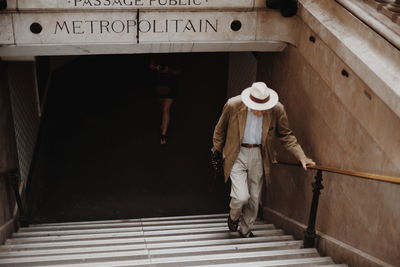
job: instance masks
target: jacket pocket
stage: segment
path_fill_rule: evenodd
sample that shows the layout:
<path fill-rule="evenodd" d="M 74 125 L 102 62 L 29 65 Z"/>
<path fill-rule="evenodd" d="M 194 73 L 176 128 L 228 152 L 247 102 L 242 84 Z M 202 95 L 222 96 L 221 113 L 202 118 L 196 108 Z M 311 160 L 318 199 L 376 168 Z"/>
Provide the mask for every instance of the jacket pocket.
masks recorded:
<path fill-rule="evenodd" d="M 267 156 L 270 163 L 277 163 L 276 153 L 273 153 L 275 152 L 271 149 L 271 145 L 270 142 L 272 141 L 267 140 L 266 145 L 266 149 L 265 147 L 266 153 L 265 157 L 266 156 Z"/>

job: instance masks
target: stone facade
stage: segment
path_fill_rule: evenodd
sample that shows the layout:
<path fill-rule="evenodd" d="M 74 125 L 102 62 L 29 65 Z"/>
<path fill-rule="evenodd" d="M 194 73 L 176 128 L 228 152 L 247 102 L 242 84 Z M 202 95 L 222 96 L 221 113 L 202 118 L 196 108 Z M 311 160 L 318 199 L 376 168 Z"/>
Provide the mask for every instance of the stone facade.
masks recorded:
<path fill-rule="evenodd" d="M 280 53 L 259 53 L 257 57 L 258 63 L 257 80 L 262 80 L 278 91 L 281 101 L 286 107 L 291 125 L 306 153 L 320 165 L 387 175 L 400 176 L 400 77 L 400 54 L 398 49 L 335 2 L 326 0 L 317 1 L 300 0 L 299 16 L 291 18 L 282 18 L 279 12 L 262 9 L 264 1 L 195 1 L 168 1 L 167 12 L 153 1 L 136 1 L 134 6 L 105 6 L 101 0 L 99 6 L 90 6 L 81 1 L 18 1 L 20 12 L 16 12 L 16 0 L 9 2 L 9 11 L 0 15 L 0 56 L 33 55 L 136 53 L 212 51 L 284 51 Z M 320 233 L 319 248 L 322 253 L 330 255 L 338 262 L 347 263 L 351 266 L 399 266 L 400 209 L 396 203 L 400 202 L 399 185 L 360 179 L 340 175 L 324 174 L 324 182 L 316 228 Z M 302 238 L 302 229 L 307 222 L 311 195 L 311 184 L 314 174 L 290 167 L 274 166 L 272 176 L 273 181 L 266 193 L 267 219 Z M 280 159 L 293 160 L 277 145 Z M 254 62 L 253 55 L 247 53 L 241 60 Z M 254 78 L 250 74 L 237 82 L 250 81 Z M 140 3 L 148 3 L 140 11 L 136 12 Z M 179 10 L 170 3 L 182 3 Z M 201 2 L 205 4 L 194 7 Z"/>
<path fill-rule="evenodd" d="M 307 154 L 320 165 L 350 170 L 370 172 L 385 175 L 400 176 L 399 150 L 400 146 L 400 121 L 398 105 L 399 89 L 398 74 L 400 66 L 398 50 L 365 25 L 354 19 L 332 2 L 326 1 L 316 2 L 304 0 L 299 14 L 305 25 L 300 26 L 296 47 L 290 47 L 282 53 L 260 54 L 258 58 L 258 80 L 265 80 L 267 84 L 278 91 L 281 101 L 286 107 L 291 126 Z M 347 263 L 351 266 L 399 266 L 400 243 L 397 237 L 400 230 L 397 222 L 400 218 L 400 210 L 398 206 L 400 186 L 394 184 L 325 173 L 317 222 L 317 229 L 321 237 L 317 245 L 321 252 L 331 256 L 338 262 Z M 275 166 L 272 173 L 273 181 L 266 194 L 266 218 L 301 238 L 307 221 L 312 194 L 311 184 L 315 171 L 306 173 L 300 169 L 283 166 Z M 282 160 L 294 160 L 277 144 L 278 157 Z M 330 13 L 323 12 L 328 9 Z"/>
<path fill-rule="evenodd" d="M 372 101 L 364 92 L 366 87 L 358 77 L 351 73 L 352 80 L 347 80 L 347 87 L 343 86 L 341 91 L 352 91 L 358 96 L 354 98 L 343 97 L 325 82 L 320 70 L 314 69 L 297 49 L 290 48 L 282 54 L 264 54 L 259 57 L 259 80 L 264 80 L 279 93 L 281 101 L 287 109 L 290 124 L 306 153 L 320 165 L 344 169 L 399 176 L 399 163 L 389 155 L 391 150 L 381 146 L 377 141 L 383 134 L 394 147 L 400 143 L 394 143 L 400 129 L 392 129 L 400 126 L 400 119 L 372 94 Z M 317 222 L 317 230 L 350 246 L 395 266 L 399 265 L 398 254 L 400 244 L 396 234 L 400 232 L 399 226 L 396 222 L 400 219 L 400 209 L 393 203 L 398 203 L 400 186 L 392 184 L 326 173 L 324 173 L 324 189 L 321 194 Z M 272 174 L 273 181 L 266 194 L 266 206 L 271 208 L 306 226 L 312 193 L 313 170 L 306 173 L 300 169 L 283 166 L 274 166 Z M 344 253 L 347 249 L 342 247 L 333 251 L 332 245 L 323 238 L 321 242 L 321 251 L 333 257 L 339 262 L 344 262 L 352 266 L 381 266 L 356 253 Z M 361 104 L 365 113 L 368 113 L 370 125 L 387 124 L 380 133 L 374 133 L 362 125 L 361 117 L 366 114 L 354 114 Z M 278 159 L 293 161 L 277 143 Z M 267 212 L 266 218 L 278 224 L 287 223 L 282 221 Z M 288 224 L 286 229 L 295 233 L 302 238 L 295 226 Z M 335 75 L 338 80 L 344 79 L 339 72 Z M 347 106 L 346 101 L 352 101 L 352 106 Z M 381 117 L 387 118 L 381 122 Z"/>
<path fill-rule="evenodd" d="M 259 55 L 258 80 L 265 80 L 267 84 L 278 91 L 281 101 L 286 107 L 291 126 L 307 154 L 321 165 L 350 170 L 362 171 L 400 177 L 400 164 L 398 152 L 400 148 L 400 119 L 393 106 L 379 96 L 386 93 L 384 88 L 371 88 L 378 82 L 370 83 L 372 78 L 358 68 L 351 68 L 350 53 L 344 53 L 344 49 L 332 45 L 335 41 L 323 30 L 316 32 L 306 25 L 300 31 L 298 46 L 286 49 L 283 53 L 265 54 Z M 321 196 L 317 227 L 322 237 L 319 242 L 321 252 L 332 256 L 339 262 L 344 262 L 352 266 L 396 266 L 400 264 L 398 256 L 400 245 L 397 237 L 400 229 L 396 222 L 400 219 L 400 210 L 397 205 L 400 194 L 398 185 L 331 174 L 324 174 L 324 189 Z M 273 182 L 266 195 L 267 218 L 297 235 L 302 236 L 302 227 L 307 224 L 309 207 L 312 195 L 311 188 L 314 172 L 305 173 L 301 170 L 290 167 L 276 166 L 273 171 Z M 376 44 L 368 44 L 374 53 L 396 53 L 395 49 L 373 48 L 380 42 L 378 38 Z M 282 160 L 293 160 L 277 145 L 278 157 Z M 311 27 L 320 28 L 313 17 Z M 399 68 L 399 63 L 391 65 L 393 71 Z M 398 84 L 390 89 L 392 93 L 396 92 Z M 354 35 L 350 42 L 356 43 L 357 39 Z M 394 57 L 399 56 L 398 50 Z M 373 34 L 365 31 L 369 36 Z"/>
<path fill-rule="evenodd" d="M 21 1 L 9 3 L 9 9 L 0 14 L 0 27 L 4 33 L 0 38 L 0 56 L 51 55 L 99 54 L 175 52 L 224 51 L 282 51 L 288 43 L 293 43 L 296 18 L 283 18 L 278 11 L 264 9 L 265 3 L 260 1 L 240 1 L 162 0 L 165 5 L 156 5 L 159 1 L 149 0 L 132 1 L 115 1 L 124 5 L 105 6 L 106 1 L 93 1 L 93 5 L 91 1 L 60 1 Z M 140 5 L 145 2 L 151 6 Z M 125 2 L 133 4 L 125 6 Z"/>
<path fill-rule="evenodd" d="M 220 8 L 229 9 L 247 9 L 252 8 L 254 4 L 254 0 L 122 0 L 71 0 L 39 0 L 35 1 L 25 0 L 18 0 L 18 8 L 21 10 L 41 10 L 64 9 L 76 9 L 91 10 L 95 9 L 99 10 L 110 9 L 180 9 L 184 10 L 187 9 L 211 9 L 215 8 L 222 9 Z"/>

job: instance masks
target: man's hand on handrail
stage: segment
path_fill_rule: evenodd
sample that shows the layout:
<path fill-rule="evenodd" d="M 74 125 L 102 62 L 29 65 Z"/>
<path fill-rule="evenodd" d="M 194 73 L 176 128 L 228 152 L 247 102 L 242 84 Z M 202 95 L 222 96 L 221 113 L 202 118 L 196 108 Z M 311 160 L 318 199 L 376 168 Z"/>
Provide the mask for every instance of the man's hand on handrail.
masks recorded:
<path fill-rule="evenodd" d="M 390 176 L 371 173 L 356 171 L 339 169 L 337 168 L 322 166 L 321 165 L 309 164 L 307 162 L 305 158 L 304 160 L 306 163 L 306 167 L 327 172 L 334 173 L 351 176 L 357 177 L 365 179 L 369 179 L 373 180 L 393 183 L 398 184 L 400 184 L 400 177 Z M 300 163 L 295 163 L 280 161 L 278 161 L 274 164 L 280 164 L 292 166 L 302 167 L 303 164 L 300 160 Z"/>
<path fill-rule="evenodd" d="M 314 166 L 317 164 L 311 159 L 307 157 L 302 159 L 301 158 L 300 162 L 304 170 L 307 170 L 307 167 Z"/>

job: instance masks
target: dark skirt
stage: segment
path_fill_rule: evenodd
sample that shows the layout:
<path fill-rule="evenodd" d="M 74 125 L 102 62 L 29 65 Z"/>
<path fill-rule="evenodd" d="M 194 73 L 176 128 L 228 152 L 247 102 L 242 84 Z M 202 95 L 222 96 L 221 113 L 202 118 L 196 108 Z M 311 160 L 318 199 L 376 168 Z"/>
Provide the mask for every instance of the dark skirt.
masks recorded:
<path fill-rule="evenodd" d="M 176 75 L 169 73 L 163 73 L 155 72 L 156 91 L 158 98 L 175 98 L 177 94 L 178 80 Z"/>

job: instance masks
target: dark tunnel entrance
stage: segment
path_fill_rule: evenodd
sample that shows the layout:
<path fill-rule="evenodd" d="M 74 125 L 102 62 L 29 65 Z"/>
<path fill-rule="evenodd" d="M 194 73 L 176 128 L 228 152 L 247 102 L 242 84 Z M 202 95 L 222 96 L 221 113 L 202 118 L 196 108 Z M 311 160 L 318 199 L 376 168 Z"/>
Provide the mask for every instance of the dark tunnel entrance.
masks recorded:
<path fill-rule="evenodd" d="M 178 93 L 173 104 L 167 146 L 161 146 L 159 142 L 160 132 L 160 110 L 158 100 L 152 85 L 152 77 L 149 68 L 150 54 L 132 55 L 80 56 L 54 72 L 49 90 L 32 180 L 28 195 L 33 201 L 31 215 L 33 222 L 53 222 L 131 218 L 227 212 L 230 195 L 227 186 L 220 179 L 215 183 L 209 160 L 213 129 L 226 99 L 228 53 L 195 53 L 189 54 L 173 54 L 179 58 L 182 70 L 178 84 Z"/>

